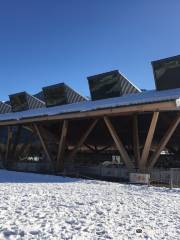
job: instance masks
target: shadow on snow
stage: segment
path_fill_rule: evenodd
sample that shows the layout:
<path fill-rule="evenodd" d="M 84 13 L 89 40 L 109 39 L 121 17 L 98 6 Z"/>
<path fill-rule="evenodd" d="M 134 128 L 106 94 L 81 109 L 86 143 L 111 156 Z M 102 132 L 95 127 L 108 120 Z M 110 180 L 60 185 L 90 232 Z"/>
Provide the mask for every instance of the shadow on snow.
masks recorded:
<path fill-rule="evenodd" d="M 19 172 L 3 170 L 0 170 L 0 183 L 65 183 L 78 182 L 83 181 L 83 179 L 79 179 L 66 177 L 49 175 L 32 173 Z"/>

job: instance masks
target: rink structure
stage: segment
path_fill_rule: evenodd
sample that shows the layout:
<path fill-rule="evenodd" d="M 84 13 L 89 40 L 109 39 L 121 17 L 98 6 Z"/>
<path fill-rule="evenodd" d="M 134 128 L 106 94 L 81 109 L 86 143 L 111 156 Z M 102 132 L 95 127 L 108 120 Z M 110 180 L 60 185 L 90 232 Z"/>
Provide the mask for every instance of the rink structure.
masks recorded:
<path fill-rule="evenodd" d="M 44 172 L 71 175 L 78 173 L 85 175 L 99 176 L 102 170 L 107 173 L 113 169 L 112 177 L 117 177 L 119 172 L 127 174 L 133 172 L 148 173 L 155 169 L 159 169 L 180 168 L 180 56 L 168 58 L 152 62 L 156 88 L 155 90 L 143 90 L 137 87 L 117 70 L 112 71 L 88 77 L 88 82 L 91 96 L 90 100 L 84 97 L 63 82 L 52 86 L 43 87 L 41 92 L 32 96 L 26 92 L 21 92 L 10 95 L 8 102 L 0 102 L 0 163 L 2 168 L 25 171 Z"/>

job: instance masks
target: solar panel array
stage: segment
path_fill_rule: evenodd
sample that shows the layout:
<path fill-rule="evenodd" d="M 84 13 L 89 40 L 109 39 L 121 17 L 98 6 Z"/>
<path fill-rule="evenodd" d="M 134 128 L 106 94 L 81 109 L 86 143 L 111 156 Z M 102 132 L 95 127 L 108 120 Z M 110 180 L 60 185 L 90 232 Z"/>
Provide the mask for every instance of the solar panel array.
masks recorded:
<path fill-rule="evenodd" d="M 32 109 L 37 109 L 47 107 L 51 107 L 82 102 L 89 102 L 86 98 L 64 83 L 61 83 L 42 88 L 42 91 L 34 95 L 31 95 L 25 92 L 16 93 L 9 96 L 10 100 L 5 103 L 0 101 L 0 114 L 8 113 L 12 111 L 15 112 L 24 111 Z M 107 72 L 96 75 L 91 76 L 87 78 L 88 80 L 91 97 L 92 100 L 96 100 L 121 97 L 128 95 L 130 99 L 132 94 L 136 94 L 143 92 L 122 74 L 117 70 Z M 169 58 L 151 62 L 152 63 L 156 85 L 157 90 L 160 90 L 176 88 L 180 88 L 180 56 L 176 56 Z"/>

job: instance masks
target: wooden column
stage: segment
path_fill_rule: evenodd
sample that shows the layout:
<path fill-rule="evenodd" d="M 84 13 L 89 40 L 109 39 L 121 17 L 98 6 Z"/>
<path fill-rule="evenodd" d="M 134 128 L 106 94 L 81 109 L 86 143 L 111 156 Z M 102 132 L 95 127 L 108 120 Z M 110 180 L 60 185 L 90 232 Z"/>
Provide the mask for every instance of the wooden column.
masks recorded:
<path fill-rule="evenodd" d="M 123 144 L 116 131 L 108 117 L 104 117 L 104 120 L 107 127 L 116 145 L 117 149 L 118 149 L 123 160 L 126 166 L 129 170 L 132 170 L 134 167 L 134 165 L 127 152 L 123 145 Z"/>
<path fill-rule="evenodd" d="M 48 151 L 48 149 L 44 140 L 41 133 L 39 128 L 37 124 L 33 123 L 33 126 L 38 136 L 44 151 L 48 161 L 53 168 L 53 163 L 50 155 Z"/>
<path fill-rule="evenodd" d="M 65 146 L 67 134 L 68 126 L 68 122 L 69 121 L 65 120 L 63 122 L 61 134 L 58 148 L 57 161 L 56 166 L 57 170 L 56 168 L 57 172 L 59 170 L 63 170 L 63 166 L 64 158 L 63 160 L 65 150 Z"/>
<path fill-rule="evenodd" d="M 158 145 L 156 150 L 150 159 L 149 164 L 149 169 L 152 169 L 153 167 L 156 163 L 161 153 L 167 144 L 173 134 L 180 122 L 180 116 L 177 116 L 171 123 L 169 127 L 160 141 Z"/>
<path fill-rule="evenodd" d="M 141 158 L 139 164 L 139 166 L 140 170 L 144 171 L 146 167 L 147 160 L 149 155 L 149 153 L 151 146 L 154 134 L 158 119 L 159 113 L 160 112 L 154 112 L 153 115 L 149 129 L 146 139 L 144 147 Z"/>
<path fill-rule="evenodd" d="M 72 162 L 73 161 L 76 154 L 78 150 L 82 145 L 85 141 L 94 128 L 98 121 L 97 119 L 93 121 L 93 122 L 85 132 L 82 136 L 77 144 L 69 155 L 68 159 L 69 158 Z"/>
<path fill-rule="evenodd" d="M 133 150 L 136 163 L 136 166 L 139 166 L 140 156 L 140 152 L 139 137 L 138 121 L 138 117 L 139 116 L 135 115 L 133 117 Z"/>

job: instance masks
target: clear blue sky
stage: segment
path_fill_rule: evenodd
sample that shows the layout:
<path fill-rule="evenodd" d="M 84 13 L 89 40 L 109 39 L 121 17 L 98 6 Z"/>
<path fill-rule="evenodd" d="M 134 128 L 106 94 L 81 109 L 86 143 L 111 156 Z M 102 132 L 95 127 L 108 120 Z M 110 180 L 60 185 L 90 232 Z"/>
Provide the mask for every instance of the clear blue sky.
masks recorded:
<path fill-rule="evenodd" d="M 123 73 L 132 81 L 141 88 L 145 88 L 150 89 L 154 88 L 154 81 L 150 62 L 157 59 L 180 54 L 180 0 L 134 0 L 27 0 L 0 0 L 0 79 L 1 83 L 0 92 L 0 100 L 6 100 L 10 94 L 25 90 L 30 93 L 35 93 L 41 90 L 41 87 L 60 82 L 65 82 L 80 92 L 85 95 L 89 95 L 88 85 L 86 77 L 95 74 L 115 69 L 119 69 Z"/>

